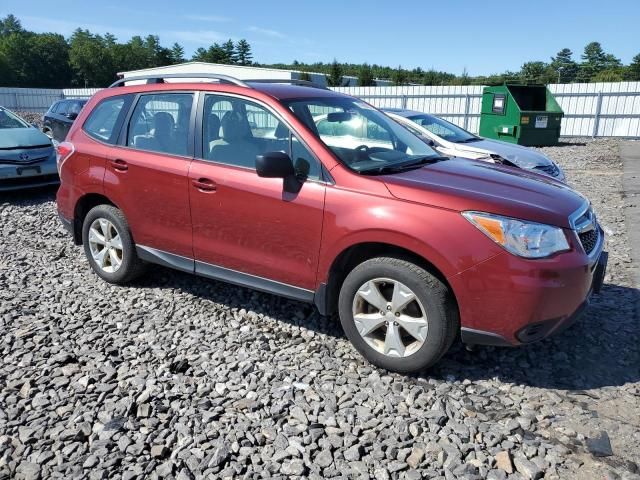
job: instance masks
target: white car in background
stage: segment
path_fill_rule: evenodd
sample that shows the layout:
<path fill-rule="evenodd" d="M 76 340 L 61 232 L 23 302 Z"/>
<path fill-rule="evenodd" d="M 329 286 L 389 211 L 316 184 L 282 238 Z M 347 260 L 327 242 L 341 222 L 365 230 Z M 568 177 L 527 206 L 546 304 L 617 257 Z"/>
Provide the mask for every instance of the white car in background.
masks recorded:
<path fill-rule="evenodd" d="M 542 153 L 530 148 L 510 143 L 482 138 L 471 133 L 454 124 L 435 116 L 416 111 L 401 109 L 381 109 L 389 116 L 416 134 L 426 139 L 436 150 L 444 155 L 503 164 L 529 170 L 552 177 L 563 182 L 566 180 L 563 170 L 552 160 Z"/>

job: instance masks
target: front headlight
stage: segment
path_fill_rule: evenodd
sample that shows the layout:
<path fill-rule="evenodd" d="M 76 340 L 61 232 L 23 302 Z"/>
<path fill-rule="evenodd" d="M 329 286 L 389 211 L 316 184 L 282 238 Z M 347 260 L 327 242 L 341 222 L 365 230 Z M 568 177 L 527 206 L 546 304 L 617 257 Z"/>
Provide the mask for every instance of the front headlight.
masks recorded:
<path fill-rule="evenodd" d="M 558 252 L 566 251 L 570 249 L 565 235 L 562 229 L 558 227 L 480 212 L 467 211 L 461 214 L 481 231 L 512 254 L 527 258 L 544 258 Z"/>

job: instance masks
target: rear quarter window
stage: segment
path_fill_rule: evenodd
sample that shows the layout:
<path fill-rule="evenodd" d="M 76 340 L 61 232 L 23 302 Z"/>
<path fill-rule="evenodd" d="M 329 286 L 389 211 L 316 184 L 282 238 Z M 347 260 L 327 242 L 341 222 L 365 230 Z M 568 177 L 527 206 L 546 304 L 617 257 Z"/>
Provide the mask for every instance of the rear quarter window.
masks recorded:
<path fill-rule="evenodd" d="M 132 98 L 129 94 L 124 96 L 112 97 L 103 100 L 95 106 L 87 118 L 83 126 L 83 130 L 90 136 L 100 141 L 115 145 L 117 141 L 118 134 L 126 113 L 131 103 Z"/>

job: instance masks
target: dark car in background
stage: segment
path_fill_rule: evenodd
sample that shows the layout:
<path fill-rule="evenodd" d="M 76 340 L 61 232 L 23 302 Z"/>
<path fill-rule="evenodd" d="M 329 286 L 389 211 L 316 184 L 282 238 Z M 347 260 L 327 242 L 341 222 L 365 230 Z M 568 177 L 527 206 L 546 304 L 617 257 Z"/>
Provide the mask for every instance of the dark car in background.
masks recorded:
<path fill-rule="evenodd" d="M 43 124 L 42 130 L 48 137 L 58 142 L 63 142 L 71 126 L 86 103 L 87 99 L 66 99 L 55 102 L 44 115 L 42 120 Z"/>
<path fill-rule="evenodd" d="M 56 153 L 51 140 L 42 132 L 12 112 L 0 106 L 0 191 L 15 190 L 23 188 L 57 184 L 59 180 L 56 161 Z"/>

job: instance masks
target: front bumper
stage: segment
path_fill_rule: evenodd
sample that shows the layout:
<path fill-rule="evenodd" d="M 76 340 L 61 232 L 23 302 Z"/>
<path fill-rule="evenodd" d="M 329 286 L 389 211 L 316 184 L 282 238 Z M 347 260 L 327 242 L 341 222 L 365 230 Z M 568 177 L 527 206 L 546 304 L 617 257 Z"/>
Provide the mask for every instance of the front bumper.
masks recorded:
<path fill-rule="evenodd" d="M 505 252 L 449 279 L 458 301 L 462 326 L 461 331 L 462 341 L 469 344 L 508 346 L 515 346 L 537 341 L 564 330 L 579 319 L 588 304 L 591 295 L 600 291 L 604 278 L 608 257 L 601 245 L 591 258 L 580 252 L 574 251 L 548 259 L 532 261 L 513 256 Z"/>
<path fill-rule="evenodd" d="M 10 191 L 52 185 L 56 185 L 60 182 L 54 156 L 53 158 L 40 163 L 27 165 L 11 164 L 0 164 L 0 191 Z"/>

